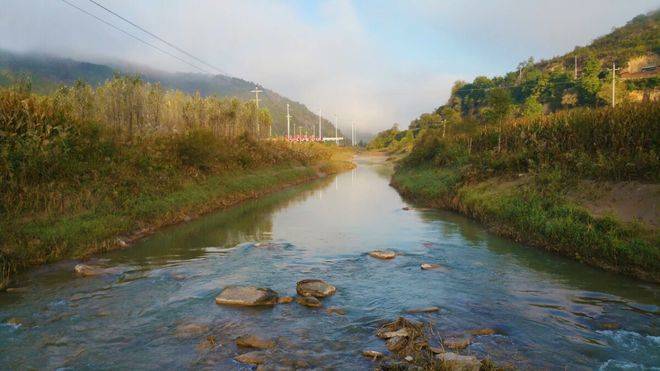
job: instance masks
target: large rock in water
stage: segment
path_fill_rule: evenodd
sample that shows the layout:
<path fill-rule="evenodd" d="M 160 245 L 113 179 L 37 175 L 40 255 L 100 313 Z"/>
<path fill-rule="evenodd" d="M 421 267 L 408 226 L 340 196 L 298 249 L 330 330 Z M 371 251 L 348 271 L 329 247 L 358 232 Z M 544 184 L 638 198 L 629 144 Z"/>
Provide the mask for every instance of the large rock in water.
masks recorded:
<path fill-rule="evenodd" d="M 336 292 L 336 288 L 322 280 L 318 279 L 304 279 L 306 280 L 299 281 L 296 285 L 296 291 L 298 295 L 307 297 L 312 296 L 318 298 L 323 298 L 332 295 Z"/>
<path fill-rule="evenodd" d="M 273 290 L 266 288 L 261 288 L 250 286 L 227 286 L 222 291 L 215 299 L 217 304 L 222 305 L 251 306 L 272 306 L 278 303 L 278 294 Z"/>

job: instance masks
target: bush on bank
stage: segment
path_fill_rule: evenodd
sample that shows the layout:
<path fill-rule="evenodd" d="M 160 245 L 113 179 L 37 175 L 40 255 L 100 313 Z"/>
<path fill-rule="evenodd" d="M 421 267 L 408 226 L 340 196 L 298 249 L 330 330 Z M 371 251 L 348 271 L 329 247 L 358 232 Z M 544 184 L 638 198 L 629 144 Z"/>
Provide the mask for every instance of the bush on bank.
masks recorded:
<path fill-rule="evenodd" d="M 0 89 L 0 287 L 20 268 L 108 247 L 110 238 L 142 227 L 176 221 L 178 213 L 199 213 L 251 195 L 316 176 L 316 170 L 310 167 L 327 163 L 335 153 L 334 149 L 318 144 L 291 144 L 280 141 L 257 140 L 252 131 L 255 111 L 247 104 L 219 98 L 201 98 L 177 92 L 164 92 L 157 86 L 119 77 L 97 88 L 81 84 L 45 96 L 34 94 L 20 86 Z"/>

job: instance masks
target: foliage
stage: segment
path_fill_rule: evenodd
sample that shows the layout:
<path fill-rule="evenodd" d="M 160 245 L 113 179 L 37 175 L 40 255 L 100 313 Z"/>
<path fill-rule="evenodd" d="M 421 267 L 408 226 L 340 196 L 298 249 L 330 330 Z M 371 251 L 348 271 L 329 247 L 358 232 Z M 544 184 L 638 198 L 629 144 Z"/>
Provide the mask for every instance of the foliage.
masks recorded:
<path fill-rule="evenodd" d="M 294 144 L 256 139 L 253 119 L 256 112 L 254 105 L 236 100 L 185 94 L 178 91 L 165 91 L 156 84 L 149 84 L 132 77 L 117 77 L 96 88 L 80 82 L 46 96 L 30 93 L 27 84 L 0 89 L 0 233 L 0 288 L 8 275 L 22 267 L 103 248 L 113 236 L 140 228 L 178 220 L 176 212 L 200 212 L 228 201 L 301 179 L 313 177 L 316 171 L 307 166 L 331 160 L 335 147 L 316 144 Z M 247 181 L 256 177 L 258 182 Z"/>
<path fill-rule="evenodd" d="M 657 181 L 660 173 L 660 134 L 657 129 L 660 125 L 660 102 L 622 104 L 614 109 L 606 107 L 595 110 L 582 108 L 529 119 L 523 118 L 511 120 L 503 125 L 501 130 L 490 128 L 474 134 L 443 138 L 436 132 L 430 131 L 419 138 L 405 163 L 413 165 L 426 163 L 444 166 L 449 163 L 462 164 L 468 162 L 482 173 L 495 172 L 539 172 L 552 168 L 586 177 L 617 180 L 639 179 Z M 501 133 L 501 149 L 497 151 L 498 137 Z"/>

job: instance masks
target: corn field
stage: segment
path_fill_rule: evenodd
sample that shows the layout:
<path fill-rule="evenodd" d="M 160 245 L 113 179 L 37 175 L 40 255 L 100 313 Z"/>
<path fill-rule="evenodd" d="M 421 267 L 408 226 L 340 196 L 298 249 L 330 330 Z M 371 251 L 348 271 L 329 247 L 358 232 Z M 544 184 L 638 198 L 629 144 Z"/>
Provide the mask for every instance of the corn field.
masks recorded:
<path fill-rule="evenodd" d="M 506 122 L 500 127 L 490 126 L 478 133 L 441 139 L 440 133 L 431 131 L 418 139 L 412 152 L 408 164 L 414 164 L 429 161 L 437 166 L 471 163 L 476 171 L 515 172 L 540 171 L 546 168 L 554 168 L 588 177 L 617 180 L 627 180 L 636 179 L 657 181 L 660 177 L 660 102 L 644 102 L 596 109 L 582 108 L 564 111 L 532 119 L 517 119 Z"/>

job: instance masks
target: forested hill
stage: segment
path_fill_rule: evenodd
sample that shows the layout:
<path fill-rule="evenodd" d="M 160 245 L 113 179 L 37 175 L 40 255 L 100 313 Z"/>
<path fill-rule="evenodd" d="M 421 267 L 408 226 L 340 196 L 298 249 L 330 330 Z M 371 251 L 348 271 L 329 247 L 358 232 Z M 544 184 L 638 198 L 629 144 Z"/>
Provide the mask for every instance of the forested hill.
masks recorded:
<path fill-rule="evenodd" d="M 645 99 L 658 99 L 658 81 L 660 46 L 660 9 L 646 14 L 635 17 L 625 25 L 615 29 L 610 33 L 594 40 L 590 45 L 576 48 L 567 54 L 550 59 L 536 62 L 532 58 L 519 64 L 516 69 L 502 76 L 491 77 L 479 76 L 471 82 L 457 81 L 452 89 L 452 94 L 447 103 L 436 110 L 437 115 L 447 109 L 452 109 L 464 116 L 472 117 L 479 120 L 488 120 L 489 116 L 499 114 L 491 109 L 495 101 L 510 101 L 514 109 L 513 115 L 533 115 L 580 106 L 597 106 L 611 103 L 612 96 L 611 73 L 612 62 L 616 62 L 618 83 L 616 97 L 619 102 L 627 100 L 638 101 Z"/>
<path fill-rule="evenodd" d="M 49 93 L 62 85 L 69 85 L 81 80 L 93 85 L 101 84 L 116 74 L 137 74 L 145 81 L 154 83 L 159 82 L 164 88 L 181 90 L 193 94 L 198 92 L 203 96 L 217 95 L 223 97 L 233 96 L 243 100 L 254 99 L 254 94 L 249 92 L 257 86 L 265 92 L 260 94 L 260 106 L 269 109 L 273 122 L 273 133 L 280 135 L 286 133 L 286 104 L 290 104 L 291 120 L 292 126 L 306 128 L 310 134 L 318 127 L 318 117 L 304 105 L 286 98 L 275 92 L 253 82 L 222 75 L 211 75 L 196 73 L 174 73 L 143 68 L 130 65 L 111 65 L 92 63 L 57 57 L 33 54 L 20 54 L 0 49 L 0 85 L 8 85 L 28 76 L 35 92 Z M 324 136 L 334 136 L 334 125 L 324 120 Z"/>

